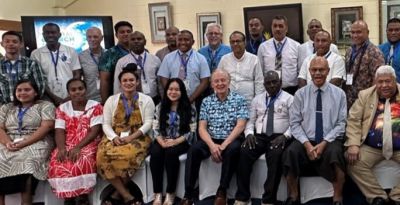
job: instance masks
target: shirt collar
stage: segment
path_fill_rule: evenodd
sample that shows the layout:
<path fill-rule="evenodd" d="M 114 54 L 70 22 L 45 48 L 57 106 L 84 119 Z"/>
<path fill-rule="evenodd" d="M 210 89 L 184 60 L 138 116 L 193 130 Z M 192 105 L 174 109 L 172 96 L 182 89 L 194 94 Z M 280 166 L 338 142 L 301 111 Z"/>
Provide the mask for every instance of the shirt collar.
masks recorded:
<path fill-rule="evenodd" d="M 132 51 L 129 52 L 137 58 L 140 57 L 138 56 L 144 57 L 144 55 L 146 52 L 147 51 L 143 51 L 141 54 L 137 54 Z"/>
<path fill-rule="evenodd" d="M 216 93 L 213 94 L 216 101 L 220 102 L 224 102 L 230 100 L 231 96 L 232 98 L 232 93 L 230 89 L 228 89 L 228 94 L 225 100 L 223 101 L 221 101 L 218 97 Z"/>
<path fill-rule="evenodd" d="M 186 52 L 184 53 L 188 56 L 190 55 L 190 53 L 194 50 L 192 49 L 191 49 Z M 183 54 L 185 54 L 178 49 L 177 51 L 180 56 Z"/>
<path fill-rule="evenodd" d="M 283 41 L 279 41 L 274 38 L 273 39 L 273 40 L 276 44 L 280 42 L 283 43 L 286 41 L 287 37 L 285 35 L 284 39 L 281 40 Z"/>
<path fill-rule="evenodd" d="M 312 89 L 313 92 L 317 92 L 318 90 L 319 89 L 323 91 L 321 92 L 325 92 L 327 90 L 329 82 L 325 81 L 327 82 L 323 83 L 325 84 L 320 87 L 315 86 L 313 82 L 312 85 L 311 83 Z"/>

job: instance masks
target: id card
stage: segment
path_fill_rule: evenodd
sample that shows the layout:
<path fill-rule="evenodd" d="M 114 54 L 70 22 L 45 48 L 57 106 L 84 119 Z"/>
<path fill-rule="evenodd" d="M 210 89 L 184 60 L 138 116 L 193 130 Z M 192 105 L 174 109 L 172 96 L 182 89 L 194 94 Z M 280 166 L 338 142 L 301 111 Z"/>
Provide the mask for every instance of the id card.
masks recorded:
<path fill-rule="evenodd" d="M 59 94 L 61 94 L 62 96 L 63 90 L 63 85 L 61 81 L 60 80 L 56 80 L 56 78 L 53 82 L 53 92 Z"/>
<path fill-rule="evenodd" d="M 353 83 L 353 74 L 347 74 L 346 77 L 346 85 L 352 85 Z"/>
<path fill-rule="evenodd" d="M 187 93 L 189 94 L 190 92 L 190 88 L 189 83 L 187 79 L 184 79 L 183 81 L 186 88 Z"/>
<path fill-rule="evenodd" d="M 120 134 L 120 138 L 128 137 L 130 133 L 131 132 L 127 131 L 125 132 L 121 132 Z"/>
<path fill-rule="evenodd" d="M 100 80 L 98 78 L 96 81 L 96 86 L 97 90 L 100 90 Z"/>
<path fill-rule="evenodd" d="M 146 83 L 148 82 L 143 80 L 142 83 L 142 92 L 147 95 L 151 94 L 150 93 L 150 87 L 149 83 Z"/>
<path fill-rule="evenodd" d="M 12 141 L 15 143 L 16 143 L 24 140 L 22 139 L 24 138 L 17 138 Z"/>

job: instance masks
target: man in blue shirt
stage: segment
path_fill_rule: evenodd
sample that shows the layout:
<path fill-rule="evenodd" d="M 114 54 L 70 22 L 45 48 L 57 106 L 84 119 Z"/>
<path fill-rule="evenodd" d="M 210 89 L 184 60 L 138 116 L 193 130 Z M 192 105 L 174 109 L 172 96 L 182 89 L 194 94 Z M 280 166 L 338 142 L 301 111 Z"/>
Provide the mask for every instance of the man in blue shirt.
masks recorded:
<path fill-rule="evenodd" d="M 264 32 L 264 28 L 263 23 L 261 19 L 257 17 L 252 17 L 254 18 L 250 18 L 248 22 L 249 38 L 246 42 L 246 51 L 247 51 L 255 55 L 257 55 L 258 49 L 261 43 L 262 43 L 266 40 L 263 33 Z"/>
<path fill-rule="evenodd" d="M 216 69 L 212 75 L 211 80 L 211 85 L 214 90 L 214 94 L 206 97 L 202 103 L 199 120 L 199 133 L 201 140 L 194 144 L 188 152 L 185 173 L 185 195 L 180 205 L 189 205 L 193 204 L 195 185 L 199 175 L 201 161 L 211 156 L 212 160 L 217 163 L 222 163 L 222 167 L 219 187 L 216 196 L 215 205 L 226 205 L 226 191 L 229 187 L 230 181 L 236 169 L 238 156 L 240 151 L 240 142 L 239 137 L 244 130 L 247 121 L 249 117 L 245 98 L 234 92 L 229 90 L 230 78 L 229 73 L 220 69 Z"/>
<path fill-rule="evenodd" d="M 399 83 L 400 81 L 400 42 L 400 19 L 396 18 L 393 18 L 388 21 L 386 30 L 387 38 L 388 42 L 387 42 L 383 44 L 379 45 L 379 48 L 382 52 L 384 56 L 386 65 L 390 65 L 395 69 L 397 82 Z"/>

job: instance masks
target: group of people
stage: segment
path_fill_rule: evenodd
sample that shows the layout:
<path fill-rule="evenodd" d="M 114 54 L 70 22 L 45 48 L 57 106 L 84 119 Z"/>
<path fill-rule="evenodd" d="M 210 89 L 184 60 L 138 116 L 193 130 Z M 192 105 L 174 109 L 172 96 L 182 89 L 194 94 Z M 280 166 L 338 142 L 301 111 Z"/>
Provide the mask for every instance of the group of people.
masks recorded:
<path fill-rule="evenodd" d="M 335 45 L 331 43 L 331 36 L 317 19 L 310 20 L 307 30 L 310 40 L 301 45 L 288 36 L 288 19 L 284 16 L 274 16 L 271 25 L 273 38 L 265 39 L 262 20 L 256 17 L 249 18 L 249 38 L 239 31 L 232 32 L 229 37 L 229 46 L 222 43 L 222 26 L 215 23 L 208 24 L 206 30 L 207 46 L 193 50 L 194 38 L 190 31 L 172 27 L 165 29 L 167 46 L 153 55 L 147 51 L 145 34 L 134 30 L 129 22 L 121 21 L 114 25 L 117 45 L 106 50 L 100 46 L 103 37 L 100 29 L 93 27 L 85 31 L 90 48 L 78 54 L 70 46 L 59 44 L 60 30 L 58 24 L 48 23 L 43 26 L 43 35 L 46 45 L 33 51 L 30 58 L 21 55 L 22 36 L 12 30 L 3 34 L 1 43 L 6 52 L 0 63 L 0 205 L 5 204 L 5 195 L 20 192 L 22 204 L 30 204 L 38 180 L 48 180 L 56 196 L 65 199 L 65 204 L 89 204 L 88 195 L 96 184 L 97 175 L 112 184 L 103 191 L 102 200 L 103 204 L 142 204 L 143 200 L 140 190 L 131 179 L 149 153 L 154 192 L 153 205 L 173 205 L 178 175 L 185 174 L 185 194 L 180 205 L 191 205 L 196 199 L 196 185 L 202 160 L 210 157 L 216 163 L 222 163 L 220 181 L 214 204 L 223 205 L 227 204 L 227 190 L 235 172 L 237 177 L 236 205 L 248 204 L 250 199 L 250 178 L 253 163 L 264 153 L 268 168 L 261 204 L 275 204 L 281 175 L 286 178 L 289 192 L 285 205 L 300 204 L 298 183 L 301 176 L 312 172 L 333 183 L 333 205 L 343 205 L 342 191 L 347 172 L 372 205 L 381 205 L 391 200 L 400 205 L 400 189 L 395 186 L 388 195 L 380 186 L 370 168 L 384 159 L 400 160 L 397 120 L 400 97 L 398 84 L 400 72 L 398 50 L 400 35 L 400 20 L 396 18 L 388 20 L 387 31 L 388 42 L 378 47 L 368 40 L 369 29 L 365 21 L 357 20 L 351 26 L 352 44 L 343 59 Z M 179 173 L 179 156 L 187 152 L 185 173 Z M 163 198 L 164 169 L 167 177 L 167 192 Z"/>

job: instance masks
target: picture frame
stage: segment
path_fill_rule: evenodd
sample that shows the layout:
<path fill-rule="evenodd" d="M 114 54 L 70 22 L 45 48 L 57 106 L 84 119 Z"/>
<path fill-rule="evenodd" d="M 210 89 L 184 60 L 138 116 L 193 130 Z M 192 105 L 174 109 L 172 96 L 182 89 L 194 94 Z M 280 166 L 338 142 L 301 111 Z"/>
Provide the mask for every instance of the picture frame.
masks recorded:
<path fill-rule="evenodd" d="M 171 7 L 169 3 L 170 2 L 163 2 L 161 3 L 150 3 L 148 4 L 151 33 L 151 39 L 152 43 L 165 43 L 165 30 L 171 26 L 172 26 Z"/>
<path fill-rule="evenodd" d="M 335 8 L 331 8 L 331 33 L 333 42 L 339 46 L 347 46 L 351 45 L 351 26 L 354 21 L 363 19 L 363 7 L 361 6 L 358 6 L 354 7 L 347 7 Z"/>
<path fill-rule="evenodd" d="M 207 44 L 207 39 L 205 35 L 207 25 L 210 23 L 216 23 L 221 24 L 221 13 L 219 12 L 210 12 L 206 13 L 196 13 L 198 32 L 198 43 L 199 49 Z"/>
<path fill-rule="evenodd" d="M 395 17 L 400 19 L 400 0 L 380 0 L 379 3 L 379 37 L 380 43 L 386 42 L 387 40 L 386 30 L 387 28 L 387 22 L 391 19 Z"/>
<path fill-rule="evenodd" d="M 302 6 L 301 2 L 294 4 L 289 4 L 269 6 L 253 7 L 247 7 L 243 8 L 244 16 L 245 29 L 245 33 L 248 39 L 249 34 L 248 21 L 252 18 L 257 17 L 261 19 L 264 27 L 264 36 L 268 39 L 272 37 L 272 32 L 271 28 L 272 20 L 275 16 L 280 15 L 285 16 L 288 20 L 288 31 L 287 36 L 299 42 L 299 43 L 303 43 L 303 27 Z"/>

